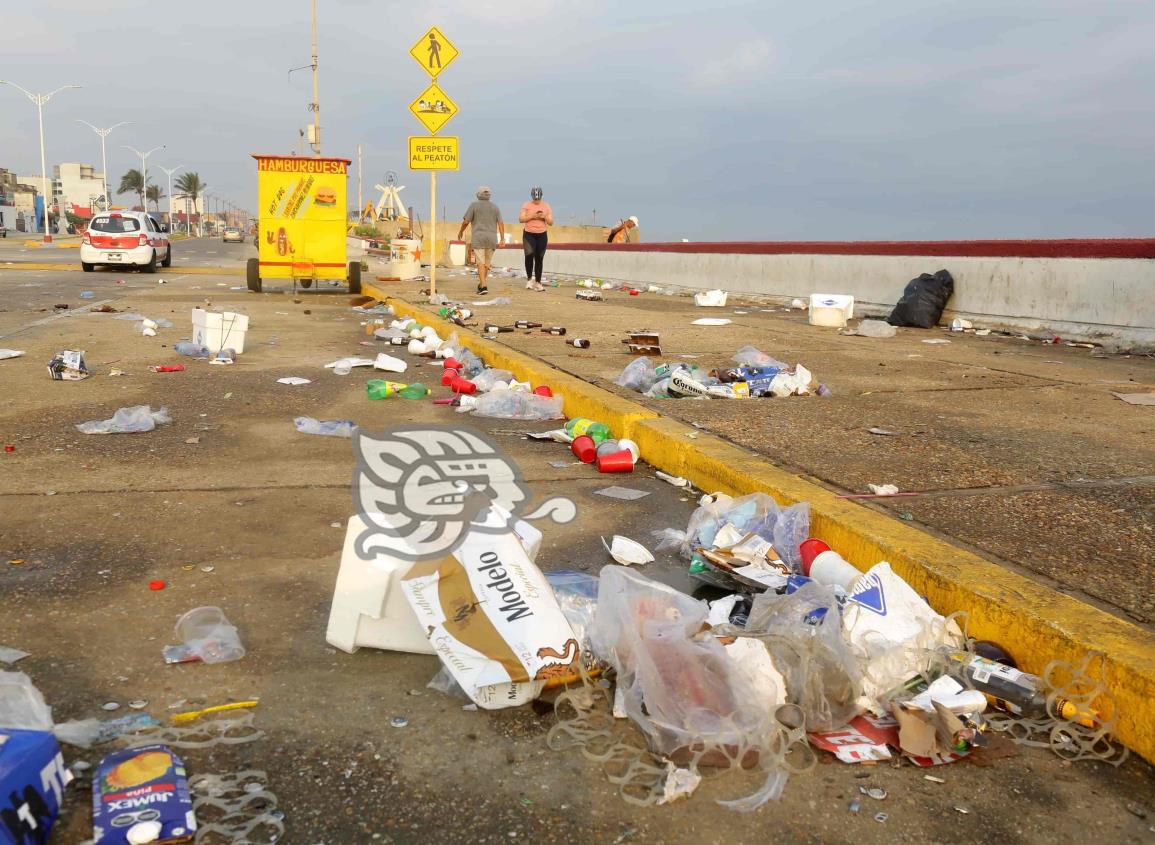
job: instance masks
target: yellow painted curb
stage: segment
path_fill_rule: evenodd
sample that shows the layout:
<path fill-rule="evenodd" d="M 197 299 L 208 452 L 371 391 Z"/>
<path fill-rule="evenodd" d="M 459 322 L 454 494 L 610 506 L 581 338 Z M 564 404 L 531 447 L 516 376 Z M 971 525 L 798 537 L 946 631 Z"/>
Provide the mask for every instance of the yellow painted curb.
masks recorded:
<path fill-rule="evenodd" d="M 1118 739 L 1150 762 L 1155 762 L 1155 634 L 1016 573 L 870 507 L 843 499 L 819 483 L 779 469 L 761 456 L 655 412 L 563 372 L 542 361 L 458 328 L 461 342 L 492 366 L 510 370 L 518 379 L 547 384 L 563 395 L 567 416 L 588 416 L 606 423 L 616 434 L 635 440 L 645 461 L 671 474 L 685 476 L 701 489 L 738 495 L 765 491 L 783 505 L 808 502 L 811 508 L 811 534 L 826 541 L 862 570 L 884 559 L 941 613 L 968 612 L 970 636 L 996 641 L 1013 654 L 1023 670 L 1040 674 L 1051 660 L 1061 659 L 1078 665 L 1089 655 L 1099 655 L 1091 669 L 1114 694 L 1119 715 Z M 398 314 L 430 322 L 431 311 L 393 297 L 369 283 L 363 283 L 364 294 L 388 300 Z"/>

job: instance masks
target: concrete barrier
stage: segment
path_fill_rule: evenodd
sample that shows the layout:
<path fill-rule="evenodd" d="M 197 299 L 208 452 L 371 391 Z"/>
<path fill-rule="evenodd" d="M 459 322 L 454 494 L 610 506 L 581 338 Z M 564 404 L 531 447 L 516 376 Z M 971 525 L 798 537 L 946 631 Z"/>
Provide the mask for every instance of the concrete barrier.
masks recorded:
<path fill-rule="evenodd" d="M 886 242 L 599 244 L 551 244 L 545 265 L 548 273 L 619 280 L 636 284 L 673 285 L 695 290 L 721 287 L 734 293 L 785 299 L 819 293 L 847 293 L 856 297 L 857 314 L 877 315 L 889 312 L 912 277 L 946 268 L 957 283 L 945 318 L 960 316 L 990 328 L 1029 332 L 1052 331 L 1065 338 L 1093 341 L 1116 347 L 1155 347 L 1155 239 L 1110 240 Z M 519 245 L 497 251 L 496 264 L 517 267 L 524 263 Z"/>

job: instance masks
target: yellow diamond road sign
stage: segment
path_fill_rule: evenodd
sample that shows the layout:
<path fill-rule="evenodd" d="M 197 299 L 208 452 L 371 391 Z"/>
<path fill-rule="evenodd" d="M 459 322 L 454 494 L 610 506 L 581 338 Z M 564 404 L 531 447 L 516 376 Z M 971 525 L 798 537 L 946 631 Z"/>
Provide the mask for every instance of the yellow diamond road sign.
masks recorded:
<path fill-rule="evenodd" d="M 409 165 L 411 170 L 459 170 L 459 138 L 451 136 L 437 137 L 409 136 Z"/>
<path fill-rule="evenodd" d="M 409 105 L 410 110 L 427 129 L 431 133 L 436 133 L 453 117 L 457 114 L 458 107 L 437 84 L 433 83 Z"/>
<path fill-rule="evenodd" d="M 431 27 L 411 49 L 410 54 L 430 76 L 435 78 L 460 54 L 454 45 L 435 27 Z"/>

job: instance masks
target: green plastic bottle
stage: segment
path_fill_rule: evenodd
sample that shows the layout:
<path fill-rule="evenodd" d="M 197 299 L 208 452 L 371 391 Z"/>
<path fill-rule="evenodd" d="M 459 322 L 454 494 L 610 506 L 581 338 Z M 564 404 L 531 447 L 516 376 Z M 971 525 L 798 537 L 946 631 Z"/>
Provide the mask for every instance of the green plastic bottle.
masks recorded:
<path fill-rule="evenodd" d="M 424 399 L 431 394 L 431 390 L 425 386 L 419 383 L 411 383 L 400 389 L 397 394 L 403 398 L 414 400 Z"/>
<path fill-rule="evenodd" d="M 576 418 L 568 421 L 565 426 L 566 432 L 573 437 L 588 435 L 594 440 L 595 444 L 600 443 L 610 437 L 611 433 L 608 425 L 585 418 Z"/>
<path fill-rule="evenodd" d="M 407 384 L 383 380 L 375 379 L 367 382 L 367 390 L 368 398 L 372 400 L 391 398 L 398 396 L 408 399 L 422 399 L 430 395 L 431 390 L 420 383 Z"/>

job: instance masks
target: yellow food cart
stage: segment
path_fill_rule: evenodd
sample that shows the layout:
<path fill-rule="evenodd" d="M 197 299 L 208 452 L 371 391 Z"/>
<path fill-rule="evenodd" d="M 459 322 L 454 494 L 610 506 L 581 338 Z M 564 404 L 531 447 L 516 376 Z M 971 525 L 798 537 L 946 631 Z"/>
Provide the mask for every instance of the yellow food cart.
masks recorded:
<path fill-rule="evenodd" d="M 247 262 L 247 285 L 250 291 L 261 292 L 263 279 L 289 279 L 305 288 L 310 288 L 315 280 L 345 280 L 351 293 L 360 293 L 361 263 L 347 260 L 347 182 L 350 160 L 341 158 L 303 157 L 252 154 L 257 163 L 258 187 L 258 227 L 256 237 L 258 257 Z"/>

